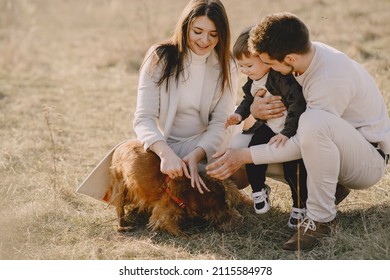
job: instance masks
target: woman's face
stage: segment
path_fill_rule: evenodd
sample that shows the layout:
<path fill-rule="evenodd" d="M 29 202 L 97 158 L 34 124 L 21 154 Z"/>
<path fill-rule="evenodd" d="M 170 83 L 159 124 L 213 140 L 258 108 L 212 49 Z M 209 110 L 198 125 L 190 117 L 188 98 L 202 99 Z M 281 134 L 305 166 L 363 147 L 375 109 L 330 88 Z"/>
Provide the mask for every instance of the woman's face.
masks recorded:
<path fill-rule="evenodd" d="M 214 22 L 210 20 L 207 16 L 198 16 L 190 25 L 189 36 L 188 40 L 189 46 L 194 53 L 198 55 L 202 55 L 206 54 L 212 50 L 217 44 L 219 40 L 217 31 Z"/>

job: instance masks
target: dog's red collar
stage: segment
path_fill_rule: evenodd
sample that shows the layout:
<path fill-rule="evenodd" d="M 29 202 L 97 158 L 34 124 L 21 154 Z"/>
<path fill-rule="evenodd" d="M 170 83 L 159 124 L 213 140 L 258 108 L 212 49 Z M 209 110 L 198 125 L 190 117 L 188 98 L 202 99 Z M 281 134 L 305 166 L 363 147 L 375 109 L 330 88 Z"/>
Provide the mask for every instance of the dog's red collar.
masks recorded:
<path fill-rule="evenodd" d="M 180 208 L 184 209 L 186 206 L 183 201 L 179 198 L 175 196 L 172 194 L 170 189 L 168 185 L 170 178 L 169 176 L 166 176 L 164 181 L 162 185 L 161 186 L 172 200 L 176 202 Z"/>

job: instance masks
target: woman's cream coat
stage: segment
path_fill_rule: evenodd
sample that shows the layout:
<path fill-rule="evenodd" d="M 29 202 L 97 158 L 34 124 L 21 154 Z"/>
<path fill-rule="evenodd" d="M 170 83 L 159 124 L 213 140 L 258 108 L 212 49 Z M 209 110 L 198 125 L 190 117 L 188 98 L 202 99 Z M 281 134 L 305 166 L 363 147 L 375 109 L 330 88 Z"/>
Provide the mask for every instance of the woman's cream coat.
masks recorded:
<path fill-rule="evenodd" d="M 154 71 L 150 72 L 154 48 L 149 51 L 149 55 L 141 69 L 138 88 L 137 104 L 133 123 L 134 129 L 138 139 L 144 144 L 144 148 L 147 149 L 154 143 L 161 140 L 166 141 L 169 137 L 176 113 L 180 94 L 187 94 L 177 90 L 175 79 L 171 79 L 167 92 L 165 85 L 157 86 L 156 82 L 161 72 L 161 68 L 158 64 Z M 205 78 L 203 86 L 200 109 L 200 117 L 206 128 L 197 145 L 205 150 L 208 160 L 220 148 L 222 143 L 229 135 L 230 131 L 224 129 L 224 123 L 229 114 L 233 113 L 235 108 L 238 83 L 238 75 L 237 66 L 232 58 L 230 65 L 231 75 L 231 88 L 227 86 L 221 95 L 221 81 L 220 77 L 221 69 L 218 59 L 213 50 L 206 62 Z M 191 124 L 188 124 L 188 129 L 191 129 Z"/>

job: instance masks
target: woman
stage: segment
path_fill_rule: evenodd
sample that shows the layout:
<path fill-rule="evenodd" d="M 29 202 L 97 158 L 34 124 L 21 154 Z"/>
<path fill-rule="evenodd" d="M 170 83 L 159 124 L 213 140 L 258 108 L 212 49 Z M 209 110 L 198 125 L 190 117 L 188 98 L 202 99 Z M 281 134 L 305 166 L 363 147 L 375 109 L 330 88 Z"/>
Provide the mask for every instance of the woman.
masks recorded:
<path fill-rule="evenodd" d="M 160 171 L 172 178 L 184 175 L 191 179 L 191 187 L 196 187 L 200 192 L 209 191 L 198 173 L 211 160 L 212 156 L 228 137 L 227 132 L 224 128 L 224 122 L 227 117 L 234 109 L 236 99 L 238 80 L 237 68 L 230 53 L 230 31 L 228 19 L 223 4 L 218 0 L 192 0 L 184 9 L 171 39 L 164 43 L 152 47 L 147 54 L 140 71 L 136 111 L 133 125 L 138 140 L 142 141 L 144 148 L 155 152 L 161 159 Z"/>

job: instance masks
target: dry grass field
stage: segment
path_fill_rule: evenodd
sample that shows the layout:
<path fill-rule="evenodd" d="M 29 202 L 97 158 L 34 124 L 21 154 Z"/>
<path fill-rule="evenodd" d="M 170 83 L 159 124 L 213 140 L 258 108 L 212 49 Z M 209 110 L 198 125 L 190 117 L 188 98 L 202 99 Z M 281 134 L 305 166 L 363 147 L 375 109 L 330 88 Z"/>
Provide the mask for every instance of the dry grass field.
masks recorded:
<path fill-rule="evenodd" d="M 220 233 L 212 227 L 199 223 L 191 229 L 189 238 L 173 237 L 163 233 L 153 234 L 142 225 L 132 233 L 120 234 L 115 231 L 115 210 L 105 204 L 75 193 L 75 189 L 109 149 L 122 140 L 133 137 L 132 120 L 135 106 L 138 68 L 145 52 L 150 45 L 168 37 L 187 0 L 83 0 L 0 0 L 0 259 L 20 260 L 127 259 L 334 259 L 390 259 L 390 175 L 367 191 L 353 192 L 338 208 L 338 231 L 310 253 L 285 253 L 280 246 L 292 233 L 286 226 L 291 200 L 287 186 L 271 180 L 273 209 L 264 216 L 258 216 L 244 208 L 245 226 L 231 233 Z M 297 0 L 293 1 L 283 0 L 223 0 L 229 15 L 233 41 L 244 27 L 254 24 L 266 14 L 278 11 L 290 11 L 301 17 L 310 28 L 312 39 L 325 42 L 347 53 L 366 67 L 376 80 L 390 109 L 390 0 Z"/>

